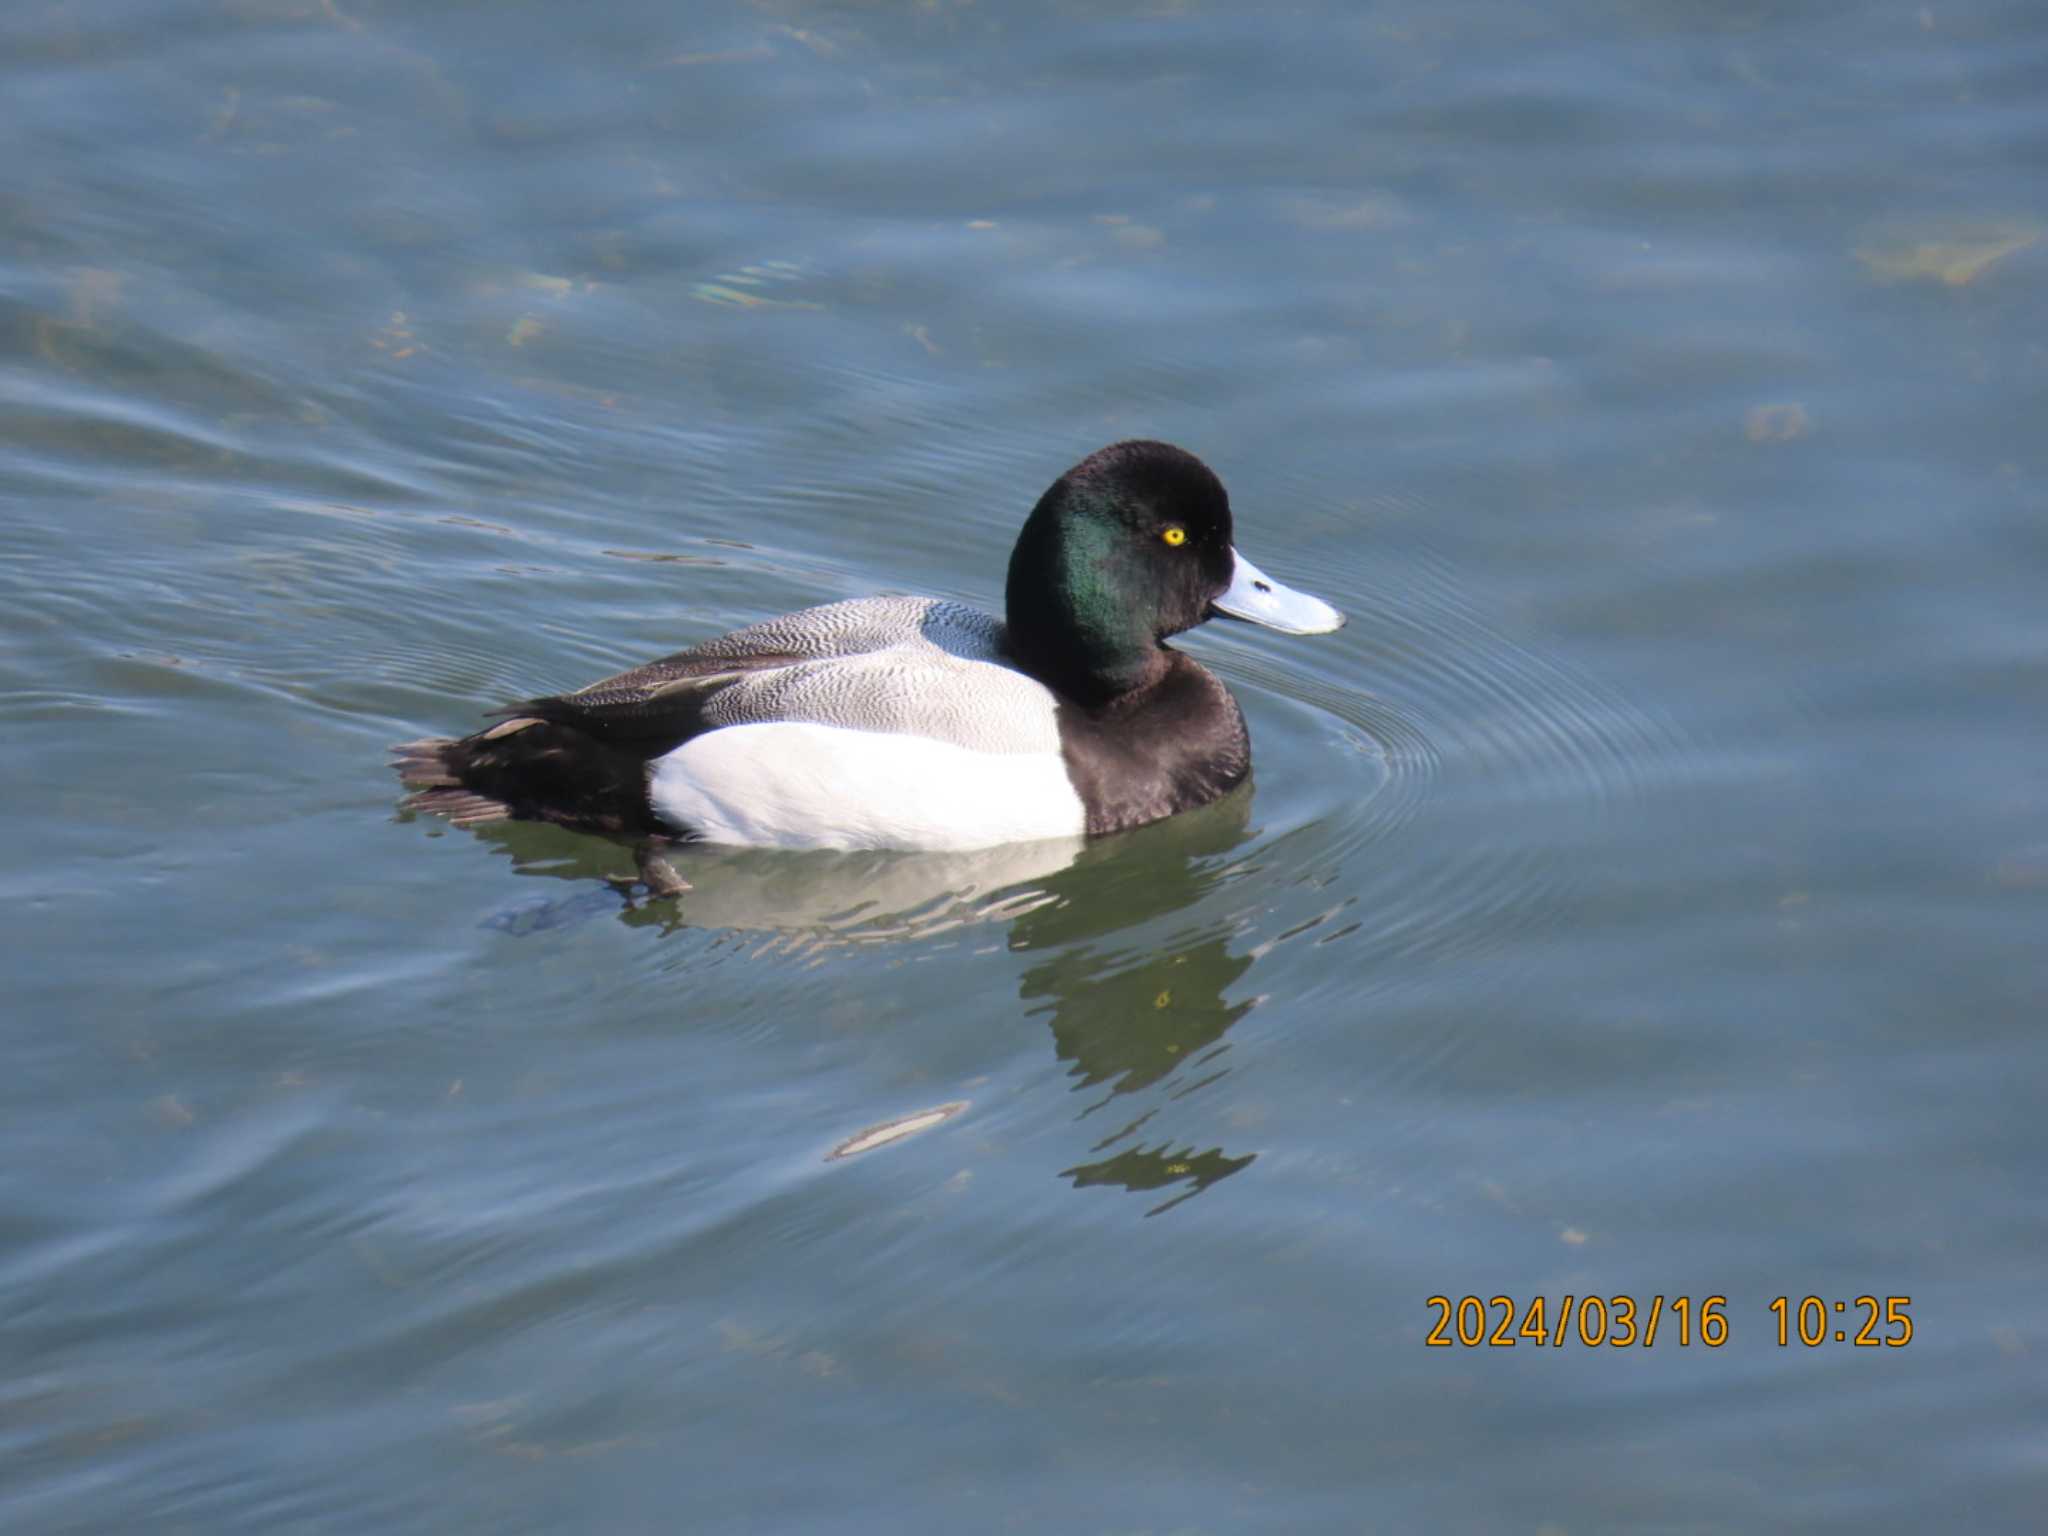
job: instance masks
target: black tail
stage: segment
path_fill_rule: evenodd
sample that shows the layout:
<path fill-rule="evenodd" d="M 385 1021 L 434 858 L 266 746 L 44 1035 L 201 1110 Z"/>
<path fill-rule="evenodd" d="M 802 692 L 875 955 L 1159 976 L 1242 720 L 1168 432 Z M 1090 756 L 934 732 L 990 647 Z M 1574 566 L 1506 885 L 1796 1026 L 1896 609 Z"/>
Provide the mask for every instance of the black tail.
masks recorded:
<path fill-rule="evenodd" d="M 607 745 L 571 727 L 518 716 L 464 739 L 429 737 L 393 747 L 395 770 L 412 789 L 401 802 L 401 809 L 438 815 L 462 827 L 509 819 L 545 820 L 584 830 L 622 835 L 649 835 L 672 831 L 654 820 L 647 796 L 647 764 L 639 754 Z"/>

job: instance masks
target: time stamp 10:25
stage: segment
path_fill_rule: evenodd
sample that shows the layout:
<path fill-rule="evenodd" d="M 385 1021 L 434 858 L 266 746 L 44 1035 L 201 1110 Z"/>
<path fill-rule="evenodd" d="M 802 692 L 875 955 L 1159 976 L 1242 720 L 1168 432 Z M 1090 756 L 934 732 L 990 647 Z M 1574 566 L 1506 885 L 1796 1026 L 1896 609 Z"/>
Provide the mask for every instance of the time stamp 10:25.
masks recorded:
<path fill-rule="evenodd" d="M 1626 1295 L 1565 1295 L 1554 1303 L 1540 1295 L 1523 1304 L 1508 1296 L 1429 1296 L 1424 1302 L 1437 1316 L 1424 1341 L 1430 1347 L 1563 1347 L 1569 1342 L 1585 1347 L 1651 1347 L 1661 1342 L 1718 1349 L 1731 1340 L 1726 1296 L 1655 1296 L 1645 1301 Z M 1911 1297 L 1862 1295 L 1846 1301 L 1810 1296 L 1777 1296 L 1768 1302 L 1777 1347 L 1817 1347 L 1832 1343 L 1868 1348 L 1900 1348 L 1912 1341 Z"/>

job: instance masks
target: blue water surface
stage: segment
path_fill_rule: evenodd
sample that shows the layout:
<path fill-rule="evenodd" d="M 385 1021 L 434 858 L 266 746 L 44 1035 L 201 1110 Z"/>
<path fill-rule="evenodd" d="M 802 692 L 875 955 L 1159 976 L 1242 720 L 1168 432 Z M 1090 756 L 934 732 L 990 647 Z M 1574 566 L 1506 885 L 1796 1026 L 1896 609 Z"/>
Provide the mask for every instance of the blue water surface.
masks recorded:
<path fill-rule="evenodd" d="M 1661 1532 L 2034 1530 L 2048 1499 L 2042 1327 L 2048 884 L 2046 17 L 2027 4 L 1337 3 L 466 4 L 448 0 L 30 0 L 0 19 L 0 862 L 10 999 L 0 1023 L 0 1520 L 7 1532 Z M 466 831 L 400 815 L 384 748 L 803 604 L 896 589 L 996 604 L 1014 530 L 1048 481 L 1097 445 L 1142 434 L 1200 452 L 1230 485 L 1247 553 L 1352 615 L 1328 638 L 1212 626 L 1184 641 L 1241 699 L 1255 739 L 1254 785 L 1207 810 L 1116 839 L 956 858 L 700 852 L 680 903 L 619 894 L 631 849 L 531 824 Z M 1525 1321 L 1501 1346 L 1455 1342 L 1463 1296 Z"/>

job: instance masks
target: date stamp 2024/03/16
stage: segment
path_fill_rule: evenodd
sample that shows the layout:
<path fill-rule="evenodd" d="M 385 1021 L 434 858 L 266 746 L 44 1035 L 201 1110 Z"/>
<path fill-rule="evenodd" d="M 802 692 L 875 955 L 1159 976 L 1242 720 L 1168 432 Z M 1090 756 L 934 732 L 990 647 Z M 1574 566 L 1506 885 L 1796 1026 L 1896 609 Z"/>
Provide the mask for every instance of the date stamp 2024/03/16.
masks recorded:
<path fill-rule="evenodd" d="M 1506 1295 L 1468 1296 L 1432 1295 L 1424 1302 L 1437 1316 L 1424 1341 L 1429 1347 L 1563 1347 L 1570 1341 L 1587 1348 L 1653 1347 L 1660 1342 L 1720 1349 L 1731 1339 L 1727 1296 L 1655 1296 L 1644 1302 L 1630 1296 L 1564 1295 L 1554 1303 L 1540 1295 L 1523 1304 Z M 1851 1299 L 1780 1295 L 1767 1303 L 1775 1345 L 1815 1348 L 1831 1343 L 1866 1348 L 1900 1348 L 1912 1341 L 1911 1297 L 1861 1295 Z"/>

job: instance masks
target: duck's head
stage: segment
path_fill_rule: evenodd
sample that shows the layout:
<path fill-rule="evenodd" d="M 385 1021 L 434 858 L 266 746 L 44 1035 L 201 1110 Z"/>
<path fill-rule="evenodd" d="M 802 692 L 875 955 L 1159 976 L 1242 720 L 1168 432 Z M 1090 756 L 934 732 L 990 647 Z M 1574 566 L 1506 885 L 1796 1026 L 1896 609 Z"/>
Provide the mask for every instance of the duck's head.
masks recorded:
<path fill-rule="evenodd" d="M 1216 475 L 1194 455 L 1158 441 L 1132 440 L 1102 448 L 1067 471 L 1043 494 L 1021 532 L 1007 572 L 1006 605 L 1010 644 L 1024 667 L 1063 695 L 1090 706 L 1122 696 L 1155 680 L 1168 666 L 1164 639 L 1219 615 L 1256 622 L 1289 634 L 1321 633 L 1341 627 L 1345 617 L 1327 603 L 1274 582 L 1236 552 L 1228 496 Z"/>

